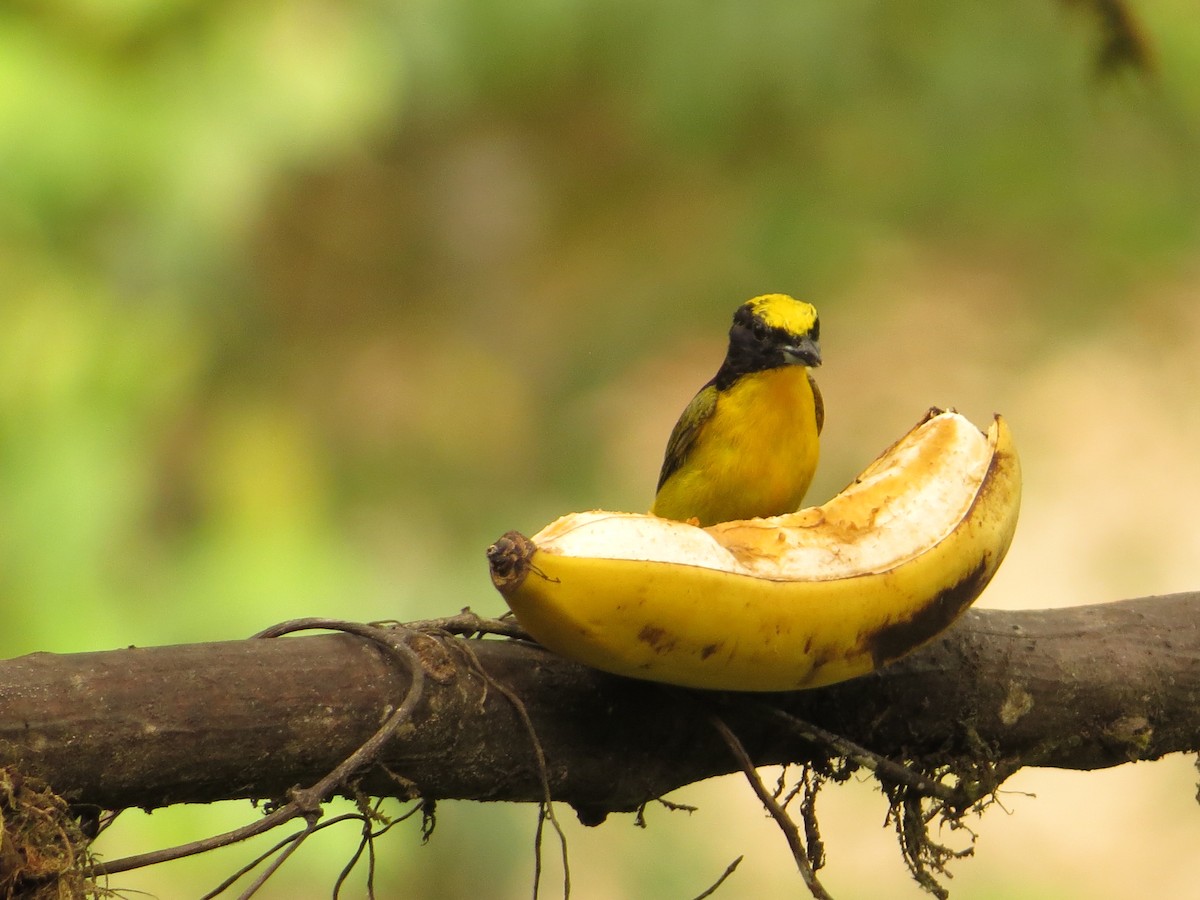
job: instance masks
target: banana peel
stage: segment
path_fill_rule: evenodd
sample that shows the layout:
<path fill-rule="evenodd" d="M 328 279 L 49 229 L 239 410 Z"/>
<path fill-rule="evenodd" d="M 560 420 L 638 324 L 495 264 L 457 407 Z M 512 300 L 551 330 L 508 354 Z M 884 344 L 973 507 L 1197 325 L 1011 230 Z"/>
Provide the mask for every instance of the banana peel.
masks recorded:
<path fill-rule="evenodd" d="M 511 530 L 487 550 L 492 579 L 523 627 L 539 642 L 560 655 L 611 673 L 683 686 L 736 691 L 782 691 L 817 687 L 864 675 L 911 652 L 948 627 L 988 584 L 1007 552 L 1018 518 L 1021 482 L 1019 461 L 1008 424 L 997 415 L 985 434 L 956 412 L 934 409 L 827 504 L 776 517 L 722 523 L 705 528 L 649 515 L 600 511 L 574 513 L 558 519 L 530 538 Z"/>

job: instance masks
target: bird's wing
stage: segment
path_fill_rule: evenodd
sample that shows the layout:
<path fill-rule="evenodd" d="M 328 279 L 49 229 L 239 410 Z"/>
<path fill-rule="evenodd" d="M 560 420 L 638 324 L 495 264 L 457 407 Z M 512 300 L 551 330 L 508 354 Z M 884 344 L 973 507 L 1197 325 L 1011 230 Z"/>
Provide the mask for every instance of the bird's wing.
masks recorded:
<path fill-rule="evenodd" d="M 809 371 L 808 376 L 809 383 L 812 390 L 814 402 L 817 433 L 820 434 L 822 430 L 824 421 L 824 405 L 822 395 L 814 378 Z"/>
<path fill-rule="evenodd" d="M 680 467 L 691 451 L 700 432 L 715 410 L 718 393 L 716 386 L 711 382 L 701 389 L 692 399 L 675 425 L 669 438 L 665 455 L 656 490 L 660 490 L 668 478 Z"/>

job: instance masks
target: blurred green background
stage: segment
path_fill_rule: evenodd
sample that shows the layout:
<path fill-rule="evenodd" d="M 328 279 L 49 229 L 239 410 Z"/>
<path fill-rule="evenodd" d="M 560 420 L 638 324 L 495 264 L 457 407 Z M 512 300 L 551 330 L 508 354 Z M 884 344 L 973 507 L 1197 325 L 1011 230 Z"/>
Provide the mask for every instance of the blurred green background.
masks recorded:
<path fill-rule="evenodd" d="M 1083 6 L 1045 0 L 717 4 L 604 0 L 199 3 L 192 0 L 17 2 L 0 8 L 0 606 L 3 655 L 240 638 L 282 619 L 314 614 L 364 620 L 503 610 L 488 581 L 482 549 L 507 528 L 532 531 L 569 509 L 648 507 L 667 432 L 693 391 L 716 370 L 733 307 L 758 292 L 785 291 L 813 300 L 822 312 L 827 423 L 814 503 L 826 499 L 933 404 L 955 406 L 979 422 L 998 409 L 1010 418 L 1026 463 L 1026 501 L 1016 542 L 984 605 L 1039 607 L 1197 588 L 1200 409 L 1200 30 L 1192 3 L 1167 0 L 1130 5 L 1156 59 L 1153 74 L 1097 68 L 1103 30 Z M 1191 763 L 1181 758 L 1099 774 L 1023 772 L 980 826 L 979 858 L 957 865 L 956 898 L 1127 897 L 1153 879 L 1159 897 L 1197 896 L 1192 861 L 1200 830 Z M 688 897 L 704 890 L 739 853 L 748 857 L 718 897 L 801 896 L 785 846 L 741 781 L 724 779 L 678 792 L 697 814 L 650 810 L 648 831 L 619 816 L 600 829 L 569 828 L 576 898 Z M 379 894 L 439 898 L 529 896 L 535 810 L 443 803 L 432 841 L 403 826 L 380 844 Z M 826 796 L 827 884 L 838 897 L 917 896 L 882 825 L 884 802 L 863 782 Z M 257 814 L 246 803 L 125 815 L 98 848 L 108 859 L 232 827 Z M 326 896 L 355 839 L 349 830 L 316 838 L 272 881 L 267 897 Z M 166 898 L 199 895 L 251 856 L 245 847 L 112 880 Z"/>

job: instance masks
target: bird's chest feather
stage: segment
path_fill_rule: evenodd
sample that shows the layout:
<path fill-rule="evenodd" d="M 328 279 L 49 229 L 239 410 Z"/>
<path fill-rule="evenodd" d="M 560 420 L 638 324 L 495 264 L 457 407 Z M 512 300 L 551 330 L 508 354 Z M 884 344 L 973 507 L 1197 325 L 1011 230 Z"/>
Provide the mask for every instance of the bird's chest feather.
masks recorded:
<path fill-rule="evenodd" d="M 762 464 L 777 458 L 783 465 L 790 450 L 801 450 L 816 441 L 816 431 L 814 401 L 806 370 L 798 365 L 744 376 L 718 403 L 714 431 L 725 438 L 728 450 L 743 455 L 761 450 L 766 456 Z"/>
<path fill-rule="evenodd" d="M 795 509 L 807 488 L 817 461 L 818 443 L 814 400 L 806 369 L 800 366 L 790 366 L 745 376 L 719 399 L 707 437 L 712 437 L 710 464 L 723 473 L 714 482 L 740 495 L 740 502 L 763 508 Z"/>

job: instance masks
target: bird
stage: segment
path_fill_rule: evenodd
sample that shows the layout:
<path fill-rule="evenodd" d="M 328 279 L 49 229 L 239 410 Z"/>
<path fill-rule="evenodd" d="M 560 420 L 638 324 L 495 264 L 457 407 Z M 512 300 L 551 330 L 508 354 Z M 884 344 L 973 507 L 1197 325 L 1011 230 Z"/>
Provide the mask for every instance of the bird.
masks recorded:
<path fill-rule="evenodd" d="M 797 510 L 812 481 L 819 457 L 819 436 L 824 424 L 824 402 L 810 369 L 821 365 L 819 316 L 814 306 L 782 293 L 759 295 L 737 307 L 730 330 L 727 354 L 714 377 L 705 384 L 686 407 L 669 436 L 651 514 L 704 526 L 721 522 L 779 515 Z"/>

